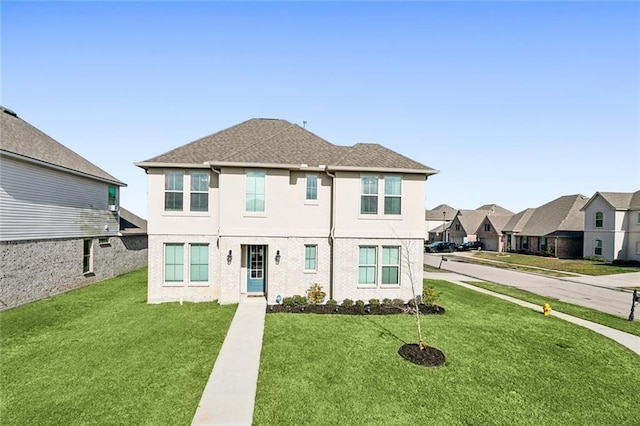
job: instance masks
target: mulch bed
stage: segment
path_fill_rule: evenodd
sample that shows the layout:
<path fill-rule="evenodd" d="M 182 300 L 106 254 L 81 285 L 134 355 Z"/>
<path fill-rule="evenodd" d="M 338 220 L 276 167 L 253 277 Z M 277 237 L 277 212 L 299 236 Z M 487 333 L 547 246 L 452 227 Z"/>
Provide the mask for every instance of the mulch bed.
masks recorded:
<path fill-rule="evenodd" d="M 354 315 L 384 315 L 405 314 L 413 313 L 412 309 L 406 305 L 404 307 L 394 306 L 373 306 L 366 305 L 363 307 L 353 306 L 347 307 L 339 306 L 317 305 L 295 306 L 286 306 L 280 305 L 267 305 L 266 313 L 298 313 L 327 314 Z M 420 314 L 445 314 L 445 309 L 437 305 L 429 305 L 419 304 Z"/>
<path fill-rule="evenodd" d="M 400 347 L 398 354 L 403 358 L 413 363 L 424 366 L 433 367 L 441 366 L 445 364 L 445 354 L 438 349 L 430 346 L 426 346 L 421 350 L 418 343 L 411 343 L 410 344 L 406 344 Z"/>

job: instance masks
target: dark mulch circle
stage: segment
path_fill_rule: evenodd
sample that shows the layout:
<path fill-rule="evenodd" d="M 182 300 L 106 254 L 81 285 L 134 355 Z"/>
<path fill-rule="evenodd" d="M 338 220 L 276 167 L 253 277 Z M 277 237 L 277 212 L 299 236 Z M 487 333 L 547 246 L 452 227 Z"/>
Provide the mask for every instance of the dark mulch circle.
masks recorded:
<path fill-rule="evenodd" d="M 278 305 L 268 305 L 266 313 L 302 313 L 325 314 L 358 315 L 388 315 L 408 313 L 413 313 L 411 308 L 405 305 L 404 307 L 394 306 L 373 306 L 365 305 L 364 307 L 352 306 L 349 307 L 322 305 L 290 306 Z M 419 304 L 420 314 L 445 314 L 445 308 L 435 305 L 429 305 Z"/>
<path fill-rule="evenodd" d="M 430 346 L 426 346 L 421 350 L 419 344 L 415 343 L 410 343 L 401 346 L 398 352 L 401 357 L 413 363 L 424 366 L 431 367 L 437 367 L 445 364 L 445 356 L 443 352 L 436 348 Z"/>

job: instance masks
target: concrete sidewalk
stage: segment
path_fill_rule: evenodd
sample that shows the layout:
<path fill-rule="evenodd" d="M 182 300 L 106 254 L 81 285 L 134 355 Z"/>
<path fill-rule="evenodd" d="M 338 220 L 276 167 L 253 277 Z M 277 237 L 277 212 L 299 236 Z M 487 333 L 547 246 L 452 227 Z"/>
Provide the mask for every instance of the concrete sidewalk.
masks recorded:
<path fill-rule="evenodd" d="M 640 337 L 615 329 L 599 324 L 588 321 L 559 312 L 553 311 L 550 314 L 565 320 L 592 330 L 611 339 L 628 348 L 640 356 Z M 425 272 L 423 277 L 428 279 L 443 280 L 486 294 L 535 310 L 541 312 L 543 307 L 518 299 L 497 293 L 462 282 L 463 281 L 468 281 L 469 277 L 453 273 L 431 273 Z"/>
<path fill-rule="evenodd" d="M 244 299 L 240 302 L 203 393 L 191 425 L 252 425 L 258 375 L 266 309 L 266 300 L 261 297 Z"/>

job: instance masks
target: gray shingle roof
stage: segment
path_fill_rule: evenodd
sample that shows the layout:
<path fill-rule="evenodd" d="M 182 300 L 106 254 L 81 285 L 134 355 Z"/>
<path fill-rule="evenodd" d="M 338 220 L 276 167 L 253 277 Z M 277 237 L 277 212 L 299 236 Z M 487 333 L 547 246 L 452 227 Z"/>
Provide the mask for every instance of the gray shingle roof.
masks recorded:
<path fill-rule="evenodd" d="M 352 147 L 336 146 L 309 131 L 287 121 L 276 119 L 251 119 L 137 164 L 142 167 L 158 167 L 169 164 L 190 164 L 200 166 L 204 163 L 236 163 L 298 165 L 305 164 L 311 167 L 326 166 L 334 168 L 346 167 L 413 170 L 417 173 L 433 174 L 437 172 L 429 167 L 401 155 L 391 150 L 376 144 L 357 144 Z"/>
<path fill-rule="evenodd" d="M 503 215 L 501 214 L 490 214 L 486 216 L 492 225 L 494 230 L 499 234 L 501 234 L 504 227 L 514 215 L 512 214 Z"/>
<path fill-rule="evenodd" d="M 445 204 L 436 206 L 432 209 L 425 211 L 425 220 L 443 220 L 443 212 L 446 212 L 445 219 L 450 221 L 454 219 L 455 215 L 457 214 L 457 210 L 452 207 Z"/>
<path fill-rule="evenodd" d="M 141 218 L 133 213 L 122 207 L 121 206 L 119 210 L 120 220 L 120 233 L 123 235 L 143 235 L 147 233 L 147 221 Z"/>
<path fill-rule="evenodd" d="M 528 208 L 518 213 L 513 215 L 502 228 L 502 232 L 515 232 L 517 233 L 521 231 L 526 223 L 535 211 L 535 208 Z"/>
<path fill-rule="evenodd" d="M 489 214 L 504 215 L 513 215 L 514 213 L 496 204 L 487 204 L 477 208 L 476 210 L 483 211 L 488 211 Z"/>
<path fill-rule="evenodd" d="M 535 209 L 520 232 L 521 235 L 536 236 L 545 236 L 560 231 L 584 231 L 584 212 L 580 210 L 589 200 L 589 198 L 579 194 L 560 197 Z"/>
<path fill-rule="evenodd" d="M 637 191 L 633 193 L 609 192 L 596 192 L 591 200 L 595 199 L 598 195 L 600 196 L 613 207 L 616 211 L 633 210 L 640 209 L 640 191 Z"/>
<path fill-rule="evenodd" d="M 71 171 L 103 180 L 122 186 L 126 185 L 108 173 L 23 120 L 6 108 L 0 107 L 0 150 L 24 159 L 45 163 Z"/>
<path fill-rule="evenodd" d="M 456 215 L 461 225 L 464 230 L 468 235 L 475 234 L 478 228 L 484 219 L 487 215 L 487 211 L 481 210 L 459 210 L 457 216 Z"/>

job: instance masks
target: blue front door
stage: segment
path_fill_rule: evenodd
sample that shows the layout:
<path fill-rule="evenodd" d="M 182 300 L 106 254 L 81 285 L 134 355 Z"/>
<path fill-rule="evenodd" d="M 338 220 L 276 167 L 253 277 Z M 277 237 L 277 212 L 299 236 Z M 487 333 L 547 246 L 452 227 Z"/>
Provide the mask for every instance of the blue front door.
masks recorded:
<path fill-rule="evenodd" d="M 264 257 L 265 253 L 265 246 L 261 245 L 249 245 L 247 252 L 248 257 L 247 262 L 247 293 L 264 293 L 265 273 Z"/>

